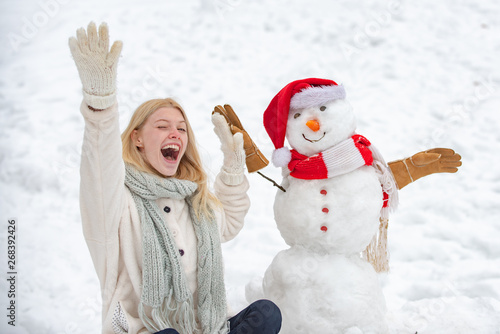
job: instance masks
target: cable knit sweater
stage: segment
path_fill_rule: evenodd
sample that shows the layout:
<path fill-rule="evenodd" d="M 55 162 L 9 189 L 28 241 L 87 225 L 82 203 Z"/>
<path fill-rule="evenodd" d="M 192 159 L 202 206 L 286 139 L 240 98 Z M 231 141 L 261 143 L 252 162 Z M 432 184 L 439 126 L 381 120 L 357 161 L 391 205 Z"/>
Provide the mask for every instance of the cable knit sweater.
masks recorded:
<path fill-rule="evenodd" d="M 104 111 L 93 112 L 82 102 L 81 111 L 85 120 L 85 128 L 81 164 L 80 204 L 84 235 L 100 282 L 102 297 L 103 333 L 148 333 L 138 316 L 138 307 L 141 295 L 142 273 L 142 239 L 140 221 L 134 201 L 129 191 L 124 184 L 125 167 L 122 158 L 122 150 L 116 104 Z M 195 304 L 197 300 L 197 243 L 187 204 L 184 200 L 162 198 L 157 200 L 158 206 L 163 209 L 165 220 L 174 237 L 181 256 L 181 260 Z M 247 194 L 248 184 L 246 177 L 238 186 L 228 186 L 223 183 L 219 174 L 214 185 L 216 195 L 222 204 L 222 210 L 215 212 L 222 243 L 236 236 L 243 226 L 243 222 L 250 205 Z"/>

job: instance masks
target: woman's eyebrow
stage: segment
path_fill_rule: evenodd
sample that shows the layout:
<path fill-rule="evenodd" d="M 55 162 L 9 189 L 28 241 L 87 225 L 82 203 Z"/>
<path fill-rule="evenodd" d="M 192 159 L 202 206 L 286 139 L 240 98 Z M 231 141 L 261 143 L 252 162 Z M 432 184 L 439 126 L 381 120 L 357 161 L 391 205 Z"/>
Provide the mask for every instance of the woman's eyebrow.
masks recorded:
<path fill-rule="evenodd" d="M 154 122 L 155 123 L 162 121 L 170 123 L 175 122 L 177 121 L 175 121 L 164 119 L 159 119 Z M 177 123 L 186 123 L 186 121 L 184 120 L 180 120 L 182 121 L 178 121 Z"/>

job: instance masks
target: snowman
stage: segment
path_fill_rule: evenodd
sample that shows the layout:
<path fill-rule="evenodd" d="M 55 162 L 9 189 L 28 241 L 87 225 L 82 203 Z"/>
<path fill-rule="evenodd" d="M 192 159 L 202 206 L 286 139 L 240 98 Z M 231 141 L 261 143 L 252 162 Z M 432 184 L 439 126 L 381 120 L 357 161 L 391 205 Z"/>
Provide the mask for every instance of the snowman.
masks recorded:
<path fill-rule="evenodd" d="M 346 101 L 344 87 L 331 80 L 313 78 L 294 81 L 283 88 L 271 102 L 264 114 L 264 125 L 276 148 L 271 159 L 275 166 L 283 168 L 283 191 L 278 191 L 275 199 L 274 210 L 276 224 L 283 238 L 290 248 L 277 254 L 265 274 L 262 284 L 264 297 L 272 300 L 280 307 L 283 317 L 282 333 L 388 333 L 388 327 L 385 319 L 386 307 L 376 271 L 386 271 L 385 234 L 389 210 L 397 206 L 397 186 L 391 172 L 378 152 L 365 137 L 355 133 L 356 121 L 352 106 Z M 292 150 L 284 147 L 285 136 Z"/>

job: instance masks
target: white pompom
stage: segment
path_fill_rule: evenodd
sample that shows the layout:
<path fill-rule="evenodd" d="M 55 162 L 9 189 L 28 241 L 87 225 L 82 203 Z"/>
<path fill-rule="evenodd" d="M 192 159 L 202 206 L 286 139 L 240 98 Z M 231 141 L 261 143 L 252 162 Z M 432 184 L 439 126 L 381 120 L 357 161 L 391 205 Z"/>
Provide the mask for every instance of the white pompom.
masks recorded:
<path fill-rule="evenodd" d="M 288 165 L 291 160 L 291 154 L 290 150 L 286 147 L 282 147 L 273 151 L 272 156 L 272 162 L 275 167 L 284 167 Z"/>

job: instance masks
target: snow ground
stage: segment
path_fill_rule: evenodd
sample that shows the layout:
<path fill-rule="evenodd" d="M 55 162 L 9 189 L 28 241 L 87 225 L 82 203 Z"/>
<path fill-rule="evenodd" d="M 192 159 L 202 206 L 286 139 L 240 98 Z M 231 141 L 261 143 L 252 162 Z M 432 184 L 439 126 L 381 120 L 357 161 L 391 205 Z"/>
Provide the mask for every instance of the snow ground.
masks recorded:
<path fill-rule="evenodd" d="M 139 102 L 158 96 L 172 96 L 178 99 L 190 115 L 209 172 L 213 180 L 222 161 L 218 141 L 209 122 L 210 112 L 216 104 L 231 103 L 254 140 L 269 158 L 273 149 L 262 125 L 262 114 L 273 96 L 289 81 L 307 77 L 324 77 L 343 83 L 359 118 L 358 130 L 378 147 L 389 162 L 431 147 L 452 147 L 462 155 L 463 165 L 456 175 L 432 175 L 402 190 L 400 208 L 391 218 L 389 233 L 392 271 L 382 279 L 393 333 L 500 333 L 500 155 L 500 69 L 500 4 L 496 1 L 413 1 L 402 0 L 370 1 L 272 1 L 256 0 L 138 1 L 0 0 L 0 123 L 2 138 L 0 142 L 0 238 L 2 275 L 7 276 L 7 224 L 9 218 L 17 218 L 17 327 L 7 326 L 8 286 L 6 279 L 0 280 L 0 333 L 98 333 L 100 329 L 100 302 L 98 282 L 81 231 L 78 203 L 79 158 L 84 123 L 78 110 L 81 99 L 80 82 L 67 45 L 67 38 L 91 20 L 109 22 L 111 38 L 125 42 L 119 67 L 119 94 L 122 128 Z M 277 252 L 286 247 L 274 224 L 272 206 L 276 189 L 258 175 L 250 175 L 252 206 L 244 229 L 236 239 L 223 245 L 229 298 L 235 310 L 245 306 L 244 284 L 263 273 Z M 279 181 L 280 171 L 268 166 L 263 172 Z"/>

